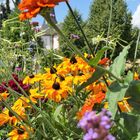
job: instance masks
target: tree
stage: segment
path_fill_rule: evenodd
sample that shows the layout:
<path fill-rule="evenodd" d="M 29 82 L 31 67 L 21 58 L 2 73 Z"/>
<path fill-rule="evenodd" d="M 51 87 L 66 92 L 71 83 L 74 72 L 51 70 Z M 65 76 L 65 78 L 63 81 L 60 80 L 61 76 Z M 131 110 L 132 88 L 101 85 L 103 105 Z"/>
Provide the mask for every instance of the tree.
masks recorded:
<path fill-rule="evenodd" d="M 70 39 L 71 42 L 80 49 L 83 49 L 84 45 L 85 47 L 84 40 L 81 33 L 78 28 L 74 19 L 70 11 L 69 11 L 62 24 L 62 25 L 61 29 L 65 36 Z M 62 50 L 66 56 L 70 56 L 72 52 L 70 49 L 71 48 L 68 48 L 66 43 L 64 42 L 63 38 L 60 37 L 59 39 L 60 45 L 60 49 L 62 49 Z M 79 22 L 79 25 L 80 23 L 82 27 L 83 26 L 83 22 L 84 23 L 81 16 L 77 10 L 75 9 L 74 8 L 74 13 L 77 18 Z"/>
<path fill-rule="evenodd" d="M 20 0 L 15 0 L 16 7 L 20 2 Z"/>
<path fill-rule="evenodd" d="M 8 15 L 11 11 L 10 8 L 10 7 L 9 3 L 10 5 L 10 1 L 8 0 L 6 0 L 6 10 Z"/>
<path fill-rule="evenodd" d="M 111 3 L 111 0 L 94 0 L 93 4 L 91 5 L 89 18 L 86 25 L 85 30 L 90 42 L 91 42 L 92 38 L 98 36 L 96 35 L 101 35 L 104 37 L 108 37 L 108 35 L 112 37 L 113 38 L 121 38 L 119 39 L 129 42 L 127 43 L 131 42 L 131 32 L 132 28 L 131 21 L 132 17 L 130 12 L 128 12 L 127 6 L 125 1 L 123 0 L 112 0 L 112 3 Z M 109 33 L 108 31 L 109 27 L 109 23 L 111 8 L 111 4 L 112 4 L 112 12 L 110 28 Z M 122 47 L 121 48 L 119 44 L 117 44 L 116 47 L 117 48 L 116 55 L 121 51 Z M 124 45 L 128 44 L 121 41 L 121 43 Z"/>
<path fill-rule="evenodd" d="M 11 10 L 10 9 L 9 0 L 6 0 L 6 4 L 5 5 L 1 4 L 0 5 L 0 29 L 2 26 L 2 20 L 4 20 L 8 18 L 8 14 L 10 14 Z"/>

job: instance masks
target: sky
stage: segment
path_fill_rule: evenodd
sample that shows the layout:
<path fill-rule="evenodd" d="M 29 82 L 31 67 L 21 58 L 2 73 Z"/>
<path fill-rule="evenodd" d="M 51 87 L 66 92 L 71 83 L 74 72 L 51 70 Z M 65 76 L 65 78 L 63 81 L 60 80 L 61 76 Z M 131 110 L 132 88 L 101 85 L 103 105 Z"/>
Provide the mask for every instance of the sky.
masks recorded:
<path fill-rule="evenodd" d="M 91 4 L 94 1 L 92 0 L 69 0 L 69 2 L 73 9 L 75 8 L 79 11 L 85 21 L 88 17 L 89 11 L 89 8 Z M 124 0 L 126 1 L 128 6 L 128 10 L 132 12 L 133 18 L 132 22 L 133 26 L 136 26 L 140 28 L 140 0 Z M 59 5 L 55 7 L 55 11 L 57 20 L 59 22 L 63 22 L 64 17 L 67 15 L 68 9 L 65 3 L 66 2 L 62 2 L 60 3 L 59 4 Z M 38 21 L 42 24 L 43 23 L 43 19 L 39 16 L 36 17 L 38 18 L 34 18 L 33 21 Z M 12 2 L 12 0 L 10 0 L 11 2 L 11 6 L 13 5 Z M 1 2 L 5 0 L 0 0 L 0 2 Z"/>
<path fill-rule="evenodd" d="M 89 11 L 90 6 L 93 1 L 94 0 L 69 0 L 69 2 L 71 6 L 74 9 L 75 8 L 79 11 L 85 21 L 88 17 Z M 140 0 L 126 0 L 128 7 L 128 9 L 131 13 L 132 11 L 133 18 L 132 22 L 133 26 L 136 26 L 140 28 Z M 60 4 L 59 2 L 59 5 L 55 7 L 55 11 L 57 20 L 59 22 L 63 22 L 63 20 L 67 14 L 68 10 L 67 5 L 66 6 L 65 2 L 61 2 Z M 42 18 L 38 16 L 37 18 L 33 19 L 33 21 L 37 20 L 41 22 L 42 24 L 43 20 Z"/>

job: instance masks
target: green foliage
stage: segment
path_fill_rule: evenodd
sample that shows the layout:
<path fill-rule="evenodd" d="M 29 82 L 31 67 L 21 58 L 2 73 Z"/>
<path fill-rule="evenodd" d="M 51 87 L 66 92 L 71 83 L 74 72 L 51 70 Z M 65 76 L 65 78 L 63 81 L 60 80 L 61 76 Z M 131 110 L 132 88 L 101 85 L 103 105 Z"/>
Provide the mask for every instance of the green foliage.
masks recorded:
<path fill-rule="evenodd" d="M 111 36 L 111 38 L 118 38 L 124 41 L 120 41 L 121 44 L 126 45 L 127 43 L 123 42 L 126 41 L 129 43 L 131 40 L 131 20 L 132 18 L 130 13 L 128 12 L 127 7 L 127 6 L 124 0 L 112 0 L 112 9 L 111 22 L 110 19 L 111 5 L 111 1 L 109 0 L 95 0 L 91 6 L 89 19 L 88 20 L 85 29 L 85 31 L 90 42 L 91 42 L 92 38 L 98 36 L 98 35 L 102 35 L 102 37 L 106 37 L 104 38 Z M 122 50 L 122 47 L 117 43 L 115 47 L 116 47 L 115 56 Z M 107 44 L 102 42 L 98 45 L 100 50 L 101 46 L 102 47 L 106 45 Z M 109 25 L 110 22 L 110 27 Z"/>
<path fill-rule="evenodd" d="M 88 86 L 89 85 L 91 84 L 100 78 L 105 74 L 105 71 L 101 69 L 96 68 L 96 70 L 93 74 L 87 81 L 83 83 L 78 87 L 77 88 L 76 93 L 77 93 Z"/>
<path fill-rule="evenodd" d="M 127 97 L 131 97 L 129 100 L 130 105 L 133 106 L 133 112 L 137 113 L 138 115 L 140 112 L 140 107 L 139 103 L 140 95 L 140 81 L 131 81 L 131 84 L 130 82 L 129 87 L 126 93 L 126 94 Z"/>
<path fill-rule="evenodd" d="M 31 39 L 32 34 L 34 33 L 33 30 L 29 29 L 32 27 L 28 24 L 30 23 L 24 22 L 19 21 L 18 15 L 18 11 L 16 10 L 14 11 L 8 16 L 8 20 L 4 21 L 3 20 L 3 25 L 1 29 L 1 37 L 7 40 L 12 43 L 12 42 L 15 43 L 20 41 L 22 43 L 26 43 L 30 41 Z"/>
<path fill-rule="evenodd" d="M 77 26 L 75 21 L 70 11 L 69 11 L 67 16 L 65 18 L 63 24 L 62 22 L 62 27 L 61 29 L 64 34 L 74 45 L 80 49 L 84 49 L 85 44 L 81 32 Z M 62 51 L 66 56 L 70 56 L 71 52 L 72 52 L 65 42 L 61 36 L 59 40 L 60 44 L 60 47 Z M 75 8 L 74 13 L 74 14 L 79 22 L 79 25 L 80 23 L 82 27 L 83 25 L 83 21 L 81 16 L 77 10 Z M 72 34 L 79 36 L 79 38 L 74 38 L 73 39 Z"/>
<path fill-rule="evenodd" d="M 110 67 L 111 72 L 117 76 L 117 77 L 121 77 L 121 76 L 124 72 L 125 68 L 126 56 L 127 58 L 128 51 L 130 47 L 131 46 L 126 46 L 128 47 L 125 47 L 121 53 L 120 54 L 120 55 L 115 58 L 114 62 Z"/>
<path fill-rule="evenodd" d="M 90 65 L 94 67 L 95 66 L 97 65 L 103 56 L 105 51 L 109 49 L 110 48 L 104 48 L 100 50 L 99 50 L 94 58 L 92 58 L 89 62 Z"/>
<path fill-rule="evenodd" d="M 117 102 L 120 101 L 122 101 L 125 95 L 126 91 L 128 87 L 128 85 L 121 84 L 117 82 L 115 82 L 111 84 L 109 88 L 107 94 L 106 92 L 107 99 L 109 103 L 109 109 L 112 114 L 112 118 L 114 119 L 116 115 L 116 113 L 118 110 Z"/>
<path fill-rule="evenodd" d="M 128 57 L 131 61 L 133 61 L 135 49 L 136 49 L 137 41 L 138 35 L 140 31 L 140 29 L 136 27 L 132 29 L 132 34 L 131 32 L 132 36 L 132 44 L 129 52 Z M 138 58 L 140 58 L 140 43 L 138 43 L 137 57 Z"/>
<path fill-rule="evenodd" d="M 127 12 L 127 8 L 125 2 L 121 0 L 112 0 L 113 3 L 112 20 L 109 33 L 108 30 L 109 26 L 110 2 L 107 0 L 95 0 L 92 8 L 91 9 L 92 13 L 88 23 L 87 24 L 88 28 L 87 33 L 90 39 L 100 34 L 97 38 L 92 40 L 95 44 L 97 40 L 99 46 L 104 48 L 100 48 L 92 59 L 87 59 L 82 55 L 83 53 L 74 48 L 75 52 L 81 57 L 78 61 L 78 59 L 72 64 L 70 60 L 63 66 L 59 67 L 60 71 L 56 69 L 56 72 L 51 74 L 51 69 L 43 74 L 39 73 L 39 74 L 30 75 L 28 79 L 37 81 L 29 86 L 32 89 L 39 88 L 38 92 L 34 95 L 29 91 L 22 91 L 23 94 L 8 89 L 10 94 L 8 98 L 4 100 L 0 100 L 2 104 L 0 104 L 1 110 L 3 109 L 3 104 L 14 116 L 18 116 L 11 107 L 17 100 L 21 96 L 30 99 L 26 106 L 26 100 L 25 102 L 27 118 L 18 125 L 26 124 L 32 127 L 34 131 L 31 139 L 36 140 L 40 139 L 45 140 L 45 139 L 56 140 L 82 140 L 83 134 L 77 126 L 78 121 L 76 118 L 76 114 L 82 107 L 84 103 L 87 104 L 87 110 L 90 105 L 90 97 L 92 103 L 97 100 L 96 95 L 101 93 L 106 95 L 106 100 L 109 104 L 108 109 L 111 111 L 114 122 L 112 132 L 117 140 L 139 140 L 140 136 L 140 104 L 139 100 L 140 96 L 140 80 L 133 80 L 133 74 L 130 70 L 125 76 L 125 65 L 130 45 L 125 46 L 126 42 L 131 40 L 130 32 L 131 30 L 131 22 L 130 24 L 131 15 Z M 35 32 L 33 31 L 29 21 L 21 22 L 18 18 L 18 11 L 14 11 L 11 15 L 10 13 L 8 20 L 4 21 L 0 32 L 1 36 L 0 49 L 0 84 L 4 81 L 8 82 L 11 77 L 14 67 L 17 66 L 26 67 L 25 72 L 30 74 L 44 68 L 46 66 L 51 67 L 61 63 L 64 57 L 59 56 L 63 53 L 68 57 L 71 53 L 66 44 L 73 47 L 71 42 L 83 52 L 85 44 L 81 34 L 72 16 L 69 12 L 62 27 L 62 31 L 69 40 L 65 39 L 67 44 L 60 37 L 61 51 L 49 50 L 49 51 L 42 47 L 42 43 L 38 37 L 34 36 Z M 120 38 L 122 45 L 124 49 L 114 61 L 111 61 L 111 66 L 98 65 L 103 56 L 106 51 L 112 51 L 112 46 L 117 46 L 121 45 L 115 39 Z M 126 97 L 131 97 L 128 101 L 133 110 L 130 112 L 123 113 L 121 109 L 118 106 L 118 101 L 122 101 Z M 9 125 L 4 125 L 0 127 L 0 139 L 7 139 L 7 133 L 14 129 Z M 67 92 L 69 96 L 65 98 L 58 103 L 49 98 L 48 94 L 53 97 L 57 96 L 57 91 L 59 91 L 58 95 L 65 94 L 62 96 L 67 96 Z M 96 104 L 93 109 L 98 112 L 104 105 L 104 101 Z M 81 17 L 75 9 L 74 13 L 83 28 L 83 22 Z M 68 85 L 71 90 L 63 89 L 67 91 L 61 93 L 63 86 Z M 73 34 L 80 36 L 80 39 L 73 39 L 69 37 Z M 87 74 L 86 80 L 82 79 L 80 83 L 80 76 L 86 76 L 86 73 L 91 75 L 90 79 Z M 73 79 L 78 77 L 79 82 L 76 85 Z M 59 89 L 54 88 L 55 83 L 59 85 Z M 88 70 L 88 66 L 83 64 L 87 62 L 91 69 Z M 87 90 L 85 88 L 91 84 L 93 85 Z M 137 30 L 135 35 L 134 31 L 134 38 L 137 38 Z M 44 90 L 49 91 L 49 92 L 44 95 Z M 81 62 L 82 57 L 86 62 Z M 108 34 L 113 37 L 107 38 Z M 18 82 L 15 83 L 21 88 Z M 41 95 L 46 97 L 36 97 Z M 35 99 L 36 103 L 31 100 Z M 20 1 L 16 0 L 16 4 Z M 28 51 L 28 49 L 32 49 L 32 51 Z M 21 75 L 25 74 L 21 71 Z M 109 44 L 109 47 L 105 46 Z M 84 70 L 82 73 L 82 67 Z M 60 34 L 59 30 L 57 30 Z M 41 33 L 37 33 L 41 35 Z M 68 81 L 68 83 L 64 83 Z M 93 94 L 93 98 L 91 98 Z"/>
<path fill-rule="evenodd" d="M 33 69 L 33 65 L 35 65 L 33 61 L 33 56 L 37 57 L 37 54 L 41 53 L 42 43 L 39 37 L 37 38 L 34 37 L 35 32 L 29 21 L 21 22 L 18 17 L 19 11 L 16 9 L 10 13 L 7 20 L 3 21 L 1 30 L 0 31 L 0 40 L 1 38 L 0 47 L 1 51 L 0 56 L 0 58 L 6 65 L 10 67 L 14 70 L 16 66 L 17 67 L 21 67 L 25 70 L 30 69 L 32 70 Z M 7 54 L 8 52 L 8 56 Z M 39 55 L 38 56 L 39 58 Z"/>
<path fill-rule="evenodd" d="M 124 81 L 123 83 L 118 83 L 120 82 L 116 81 L 112 83 L 109 87 L 106 97 L 109 103 L 109 109 L 112 113 L 113 118 L 115 117 L 117 110 L 117 102 L 123 100 L 124 97 L 127 89 L 128 87 L 128 83 Z M 125 68 L 126 57 L 128 53 L 129 46 L 128 46 L 126 47 L 125 47 L 118 57 L 115 59 L 113 63 L 110 67 L 111 72 L 117 76 L 117 77 L 121 77 L 124 72 Z M 127 81 L 129 81 L 128 79 Z"/>

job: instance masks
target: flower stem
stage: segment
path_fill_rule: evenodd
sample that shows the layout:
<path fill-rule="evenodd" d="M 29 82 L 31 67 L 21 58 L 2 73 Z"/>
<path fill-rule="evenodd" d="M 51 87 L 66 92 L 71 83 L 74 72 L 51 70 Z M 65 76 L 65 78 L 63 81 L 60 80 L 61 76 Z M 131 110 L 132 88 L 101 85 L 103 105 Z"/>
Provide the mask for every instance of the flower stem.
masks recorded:
<path fill-rule="evenodd" d="M 75 21 L 83 36 L 87 45 L 91 52 L 94 57 L 95 55 L 90 45 L 84 32 L 76 17 L 69 3 L 68 2 L 67 0 L 66 3 Z"/>
<path fill-rule="evenodd" d="M 89 62 L 83 55 L 78 48 L 71 43 L 65 36 L 57 26 L 51 19 L 50 15 L 50 11 L 47 11 L 45 8 L 41 10 L 43 11 L 40 12 L 41 16 L 43 16 L 46 20 L 58 33 L 64 40 L 71 49 L 78 55 L 86 62 L 90 65 Z M 93 66 L 91 66 L 99 69 L 100 69 L 107 73 L 114 78 L 120 82 L 123 82 L 123 80 L 118 78 L 119 77 L 117 77 L 112 73 L 108 70 L 100 66 L 95 66 L 97 65 Z"/>
<path fill-rule="evenodd" d="M 46 19 L 46 20 L 59 34 L 64 40 L 71 49 L 75 51 L 75 53 L 79 55 L 79 56 L 83 58 L 84 61 L 88 62 L 88 61 L 83 55 L 78 48 L 71 43 L 61 31 L 57 26 L 52 20 L 50 16 L 50 12 L 46 12 L 46 11 L 45 7 L 44 10 L 43 8 L 40 14 Z"/>
<path fill-rule="evenodd" d="M 133 75 L 135 71 L 135 66 L 137 54 L 139 44 L 140 38 L 140 30 L 137 38 L 137 39 L 135 51 L 134 55 L 133 66 L 132 71 L 133 69 Z"/>

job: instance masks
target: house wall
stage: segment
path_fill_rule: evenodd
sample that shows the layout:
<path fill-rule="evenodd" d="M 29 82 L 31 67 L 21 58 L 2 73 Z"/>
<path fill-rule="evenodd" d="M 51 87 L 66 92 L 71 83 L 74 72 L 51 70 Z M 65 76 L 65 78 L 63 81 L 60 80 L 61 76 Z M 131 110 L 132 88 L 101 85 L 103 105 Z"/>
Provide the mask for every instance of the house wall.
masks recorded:
<path fill-rule="evenodd" d="M 59 43 L 58 39 L 59 39 L 58 35 L 54 35 L 53 38 L 53 49 L 59 49 Z"/>
<path fill-rule="evenodd" d="M 44 48 L 49 49 L 51 49 L 52 45 L 51 44 L 51 37 L 49 36 L 43 36 L 41 37 L 42 39 Z"/>
<path fill-rule="evenodd" d="M 52 35 L 54 36 L 47 35 L 49 36 L 45 35 L 47 36 L 42 36 L 42 39 L 44 48 L 49 49 L 59 49 L 59 46 L 58 35 Z"/>

